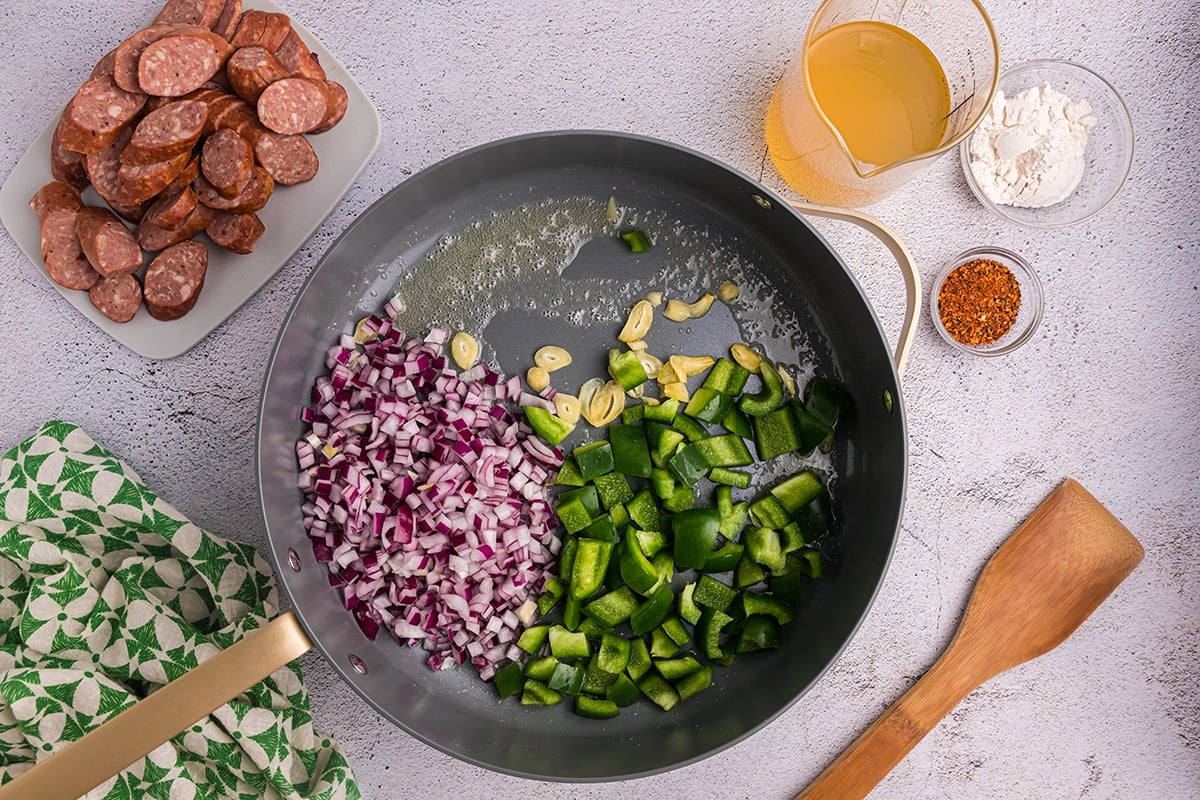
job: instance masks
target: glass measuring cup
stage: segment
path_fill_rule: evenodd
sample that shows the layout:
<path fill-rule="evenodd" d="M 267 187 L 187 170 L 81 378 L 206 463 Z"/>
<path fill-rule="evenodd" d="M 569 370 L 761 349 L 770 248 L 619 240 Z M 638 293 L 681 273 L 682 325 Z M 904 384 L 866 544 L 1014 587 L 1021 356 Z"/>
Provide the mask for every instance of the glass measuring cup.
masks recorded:
<path fill-rule="evenodd" d="M 895 190 L 943 153 L 953 148 L 974 129 L 991 102 L 999 79 L 999 49 L 992 23 L 978 0 L 825 0 L 813 16 L 801 47 L 776 87 L 766 117 L 766 141 L 774 166 L 793 189 L 812 201 L 843 207 L 869 204 Z"/>

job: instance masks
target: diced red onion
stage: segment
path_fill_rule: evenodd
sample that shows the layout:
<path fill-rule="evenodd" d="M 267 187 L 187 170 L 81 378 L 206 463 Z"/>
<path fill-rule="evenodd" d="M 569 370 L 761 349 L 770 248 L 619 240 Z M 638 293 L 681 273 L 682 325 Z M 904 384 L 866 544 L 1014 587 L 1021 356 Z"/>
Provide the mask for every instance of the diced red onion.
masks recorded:
<path fill-rule="evenodd" d="M 521 657 L 514 643 L 521 629 L 537 618 L 534 597 L 561 546 L 547 490 L 551 470 L 562 464 L 563 453 L 539 440 L 511 401 L 553 408 L 553 399 L 524 393 L 519 376 L 507 380 L 483 363 L 460 374 L 449 367 L 442 351 L 450 331 L 434 327 L 424 339 L 405 340 L 391 320 L 372 316 L 359 331 L 371 339 L 359 346 L 347 335 L 326 353 L 327 374 L 317 378 L 301 419 L 311 427 L 296 445 L 300 489 L 306 494 L 302 512 L 315 557 L 330 567 L 330 581 L 369 639 L 384 627 L 401 643 L 425 647 L 429 668 L 439 669 L 469 660 L 487 681 L 501 660 Z M 397 313 L 392 300 L 385 309 L 390 318 Z"/>

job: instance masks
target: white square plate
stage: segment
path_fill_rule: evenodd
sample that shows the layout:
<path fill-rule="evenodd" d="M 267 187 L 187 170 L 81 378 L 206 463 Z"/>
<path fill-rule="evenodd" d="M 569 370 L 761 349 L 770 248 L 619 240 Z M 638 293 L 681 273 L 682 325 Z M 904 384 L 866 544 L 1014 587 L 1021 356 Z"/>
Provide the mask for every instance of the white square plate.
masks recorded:
<path fill-rule="evenodd" d="M 380 140 L 381 121 L 371 101 L 339 62 L 307 29 L 293 19 L 292 26 L 315 54 L 331 79 L 345 86 L 349 100 L 347 113 L 341 122 L 330 131 L 308 137 L 320 160 L 320 169 L 312 181 L 292 186 L 278 186 L 265 208 L 258 212 L 266 228 L 252 255 L 237 255 L 203 240 L 209 246 L 209 264 L 204 288 L 194 308 L 178 321 L 162 322 L 151 318 L 143 306 L 129 323 L 120 324 L 107 319 L 93 307 L 86 293 L 52 284 L 78 311 L 126 347 L 147 358 L 164 359 L 182 355 L 223 322 L 272 278 L 312 235 L 352 185 L 374 153 Z M 0 220 L 34 265 L 46 275 L 41 255 L 39 225 L 27 202 L 40 187 L 53 179 L 50 170 L 49 145 L 58 118 L 51 121 L 17 164 L 0 191 Z M 275 12 L 283 11 L 270 0 L 252 0 L 244 6 Z M 83 196 L 86 205 L 105 205 L 89 186 Z M 124 35 L 134 33 L 133 24 Z M 80 84 L 88 76 L 80 74 Z"/>

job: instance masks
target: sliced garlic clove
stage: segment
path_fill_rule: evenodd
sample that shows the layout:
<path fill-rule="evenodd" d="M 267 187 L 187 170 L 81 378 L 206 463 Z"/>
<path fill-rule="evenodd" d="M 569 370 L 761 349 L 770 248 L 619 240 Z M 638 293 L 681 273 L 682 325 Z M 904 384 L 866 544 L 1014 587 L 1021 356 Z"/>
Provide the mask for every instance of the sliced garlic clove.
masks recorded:
<path fill-rule="evenodd" d="M 718 286 L 717 297 L 722 302 L 728 303 L 736 299 L 740 296 L 740 288 L 737 283 L 731 281 L 727 281 Z"/>
<path fill-rule="evenodd" d="M 572 363 L 573 359 L 570 353 L 564 348 L 552 345 L 540 347 L 534 354 L 535 365 L 550 373 L 567 366 Z"/>
<path fill-rule="evenodd" d="M 669 383 L 662 386 L 661 393 L 666 397 L 682 402 L 686 402 L 691 398 L 688 389 L 686 382 L 678 381 L 677 382 Z"/>
<path fill-rule="evenodd" d="M 648 379 L 656 379 L 663 366 L 662 361 L 648 352 L 643 351 L 639 351 L 637 357 Z"/>
<path fill-rule="evenodd" d="M 556 413 L 563 421 L 569 424 L 573 424 L 577 423 L 580 417 L 580 400 L 575 396 L 562 393 L 559 393 L 554 396 L 553 402 L 555 403 Z"/>
<path fill-rule="evenodd" d="M 535 366 L 528 369 L 526 375 L 526 382 L 530 389 L 538 393 L 543 391 L 550 385 L 549 373 L 543 367 Z"/>
<path fill-rule="evenodd" d="M 690 306 L 683 301 L 676 299 L 671 299 L 667 301 L 663 314 L 667 318 L 675 322 L 683 322 L 690 319 Z"/>
<path fill-rule="evenodd" d="M 758 353 L 748 346 L 742 343 L 736 343 L 730 346 L 731 357 L 733 361 L 753 374 L 759 374 L 762 358 Z"/>
<path fill-rule="evenodd" d="M 653 321 L 653 307 L 647 300 L 640 300 L 633 305 L 625 324 L 617 338 L 621 342 L 626 343 L 643 339 L 650 328 Z"/>
<path fill-rule="evenodd" d="M 480 353 L 480 345 L 474 337 L 460 330 L 451 338 L 450 348 L 452 359 L 460 369 L 465 370 L 473 366 L 478 360 Z"/>

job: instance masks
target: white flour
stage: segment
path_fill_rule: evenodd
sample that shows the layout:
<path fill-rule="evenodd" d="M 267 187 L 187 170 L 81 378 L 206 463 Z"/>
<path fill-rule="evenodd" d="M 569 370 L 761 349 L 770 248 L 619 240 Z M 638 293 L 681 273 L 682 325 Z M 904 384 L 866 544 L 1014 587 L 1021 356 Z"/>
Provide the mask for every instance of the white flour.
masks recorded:
<path fill-rule="evenodd" d="M 1007 99 L 1002 91 L 997 91 L 994 100 L 971 138 L 970 149 L 970 168 L 980 188 L 991 201 L 999 204 L 1031 208 L 1050 206 L 1066 199 L 1075 190 L 1083 176 L 1088 130 L 1096 123 L 1087 100 L 1074 101 L 1046 85 L 1031 88 Z"/>

